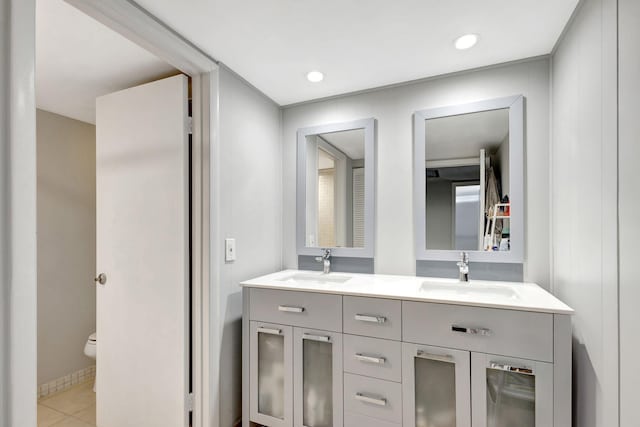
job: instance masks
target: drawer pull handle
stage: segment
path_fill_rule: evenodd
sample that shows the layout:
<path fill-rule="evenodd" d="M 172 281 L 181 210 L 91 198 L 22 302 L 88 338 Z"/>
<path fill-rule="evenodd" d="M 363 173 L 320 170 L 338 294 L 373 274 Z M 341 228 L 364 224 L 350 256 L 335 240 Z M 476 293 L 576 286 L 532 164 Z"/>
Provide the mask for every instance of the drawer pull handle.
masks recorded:
<path fill-rule="evenodd" d="M 492 335 L 492 331 L 490 329 L 484 328 L 471 328 L 462 326 L 452 325 L 450 329 L 454 332 L 469 334 L 471 335 L 490 336 Z"/>
<path fill-rule="evenodd" d="M 257 330 L 258 333 L 262 333 L 274 335 L 280 335 L 282 334 L 282 330 L 278 329 L 261 327 L 258 327 Z"/>
<path fill-rule="evenodd" d="M 279 311 L 283 312 L 298 313 L 302 313 L 305 311 L 304 307 L 300 307 L 290 306 L 280 305 L 278 308 Z"/>
<path fill-rule="evenodd" d="M 388 401 L 384 398 L 377 398 L 365 395 L 366 394 L 360 393 L 356 393 L 355 398 L 357 400 L 362 402 L 376 405 L 381 406 L 386 406 Z"/>
<path fill-rule="evenodd" d="M 331 338 L 332 337 L 304 333 L 302 337 L 302 339 L 310 340 L 314 341 L 323 342 L 330 342 Z"/>
<path fill-rule="evenodd" d="M 510 372 L 527 375 L 533 376 L 535 371 L 531 368 L 527 367 L 516 366 L 492 362 L 489 367 L 490 369 Z"/>
<path fill-rule="evenodd" d="M 362 362 L 365 362 L 377 364 L 385 364 L 387 360 L 383 357 L 368 356 L 360 353 L 356 353 L 355 356 L 356 359 Z"/>
<path fill-rule="evenodd" d="M 416 355 L 416 357 L 426 359 L 443 362 L 452 363 L 456 363 L 451 355 L 438 355 L 429 353 L 423 350 L 417 350 Z"/>
<path fill-rule="evenodd" d="M 376 323 L 381 324 L 386 322 L 386 317 L 382 316 L 369 315 L 359 314 L 354 315 L 355 319 L 356 320 L 365 322 Z"/>

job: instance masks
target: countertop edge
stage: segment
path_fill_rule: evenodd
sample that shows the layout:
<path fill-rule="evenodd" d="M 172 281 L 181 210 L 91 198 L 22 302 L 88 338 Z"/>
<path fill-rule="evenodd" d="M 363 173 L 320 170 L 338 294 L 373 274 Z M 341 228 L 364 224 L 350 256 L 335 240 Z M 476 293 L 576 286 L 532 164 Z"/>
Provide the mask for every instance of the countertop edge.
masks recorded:
<path fill-rule="evenodd" d="M 376 298 L 415 302 L 433 303 L 474 307 L 500 309 L 514 311 L 531 312 L 564 315 L 571 315 L 575 314 L 575 310 L 571 309 L 556 309 L 540 307 L 527 307 L 502 304 L 494 304 L 482 302 L 475 302 L 456 300 L 432 298 L 420 297 L 413 297 L 405 295 L 393 295 L 378 293 L 352 292 L 344 290 L 325 289 L 315 288 L 294 288 L 290 286 L 281 286 L 274 284 L 263 284 L 257 283 L 252 280 L 240 282 L 239 286 L 243 288 L 250 288 L 269 289 L 286 291 L 328 294 L 347 296 Z"/>

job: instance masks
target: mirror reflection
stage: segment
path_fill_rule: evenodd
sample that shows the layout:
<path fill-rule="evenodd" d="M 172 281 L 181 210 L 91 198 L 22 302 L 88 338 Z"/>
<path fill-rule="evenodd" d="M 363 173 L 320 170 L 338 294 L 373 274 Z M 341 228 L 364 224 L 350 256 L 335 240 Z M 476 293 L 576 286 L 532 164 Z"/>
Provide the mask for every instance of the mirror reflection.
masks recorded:
<path fill-rule="evenodd" d="M 359 248 L 364 247 L 364 229 L 365 215 L 364 211 L 365 193 L 364 165 L 365 149 L 365 129 L 354 129 L 306 136 L 306 229 L 305 238 L 307 247 L 336 247 Z"/>
<path fill-rule="evenodd" d="M 483 251 L 510 251 L 509 156 L 509 109 L 505 108 L 425 120 L 426 227 L 426 249 L 440 250 Z"/>

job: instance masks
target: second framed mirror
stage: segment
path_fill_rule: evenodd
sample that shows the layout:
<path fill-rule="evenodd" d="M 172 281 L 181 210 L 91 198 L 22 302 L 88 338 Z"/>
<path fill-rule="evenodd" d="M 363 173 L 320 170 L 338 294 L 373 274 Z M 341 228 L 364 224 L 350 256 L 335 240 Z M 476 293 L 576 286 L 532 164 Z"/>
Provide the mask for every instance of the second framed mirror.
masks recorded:
<path fill-rule="evenodd" d="M 414 190 L 416 241 L 416 255 L 418 260 L 440 261 L 453 261 L 459 259 L 461 252 L 468 252 L 471 261 L 513 263 L 523 263 L 524 234 L 523 213 L 524 124 L 523 96 L 515 96 L 415 112 L 414 118 Z"/>

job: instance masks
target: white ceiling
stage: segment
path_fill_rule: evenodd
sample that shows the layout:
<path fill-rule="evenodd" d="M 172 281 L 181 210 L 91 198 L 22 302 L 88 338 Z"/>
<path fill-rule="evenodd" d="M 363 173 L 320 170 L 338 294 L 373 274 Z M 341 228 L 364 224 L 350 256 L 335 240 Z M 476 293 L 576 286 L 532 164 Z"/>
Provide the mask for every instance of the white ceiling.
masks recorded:
<path fill-rule="evenodd" d="M 266 0 L 254 1 L 192 0 L 187 2 L 171 0 L 135 0 L 142 6 L 215 58 L 220 60 L 277 102 L 282 105 L 448 73 L 550 53 L 579 0 L 321 0 Z M 466 33 L 480 34 L 478 46 L 466 51 L 458 51 L 453 46 L 454 39 Z M 306 80 L 306 72 L 318 69 L 326 74 L 323 83 L 313 84 Z"/>
<path fill-rule="evenodd" d="M 364 159 L 364 129 L 352 129 L 354 130 L 343 131 L 321 134 L 319 136 L 341 151 L 353 160 Z"/>
<path fill-rule="evenodd" d="M 223 62 L 278 103 L 284 105 L 545 54 L 550 52 L 579 0 L 405 0 L 401 1 L 375 0 L 264 0 L 251 2 L 212 0 L 193 0 L 186 2 L 167 0 L 135 0 L 141 5 L 213 57 Z M 37 40 L 36 77 L 37 103 L 40 108 L 88 122 L 95 122 L 95 97 L 173 74 L 172 68 L 152 55 L 60 0 L 37 0 Z M 456 51 L 452 40 L 465 33 L 480 34 L 478 46 L 466 51 Z M 325 81 L 315 84 L 306 81 L 306 72 L 315 69 L 325 72 Z"/>
<path fill-rule="evenodd" d="M 508 135 L 509 129 L 509 109 L 504 109 L 495 110 L 447 117 L 427 120 L 425 122 L 426 146 L 425 153 L 426 160 L 439 160 L 473 158 L 479 157 L 481 149 L 496 149 Z"/>
<path fill-rule="evenodd" d="M 38 0 L 36 12 L 36 99 L 38 108 L 90 123 L 95 123 L 95 100 L 99 96 L 171 75 L 176 74 L 176 70 L 153 55 L 69 5 L 62 0 Z"/>

